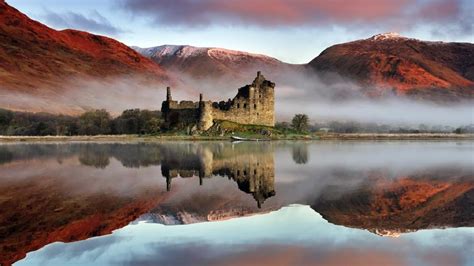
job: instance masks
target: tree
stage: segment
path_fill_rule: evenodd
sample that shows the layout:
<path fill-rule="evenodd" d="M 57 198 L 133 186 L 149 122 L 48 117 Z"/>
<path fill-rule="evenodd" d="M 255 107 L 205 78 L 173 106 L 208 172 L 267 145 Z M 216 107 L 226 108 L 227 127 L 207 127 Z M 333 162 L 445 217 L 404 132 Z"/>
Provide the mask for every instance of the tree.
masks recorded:
<path fill-rule="evenodd" d="M 8 126 L 11 121 L 12 121 L 13 117 L 13 112 L 8 110 L 2 109 L 0 109 L 0 127 Z"/>
<path fill-rule="evenodd" d="M 78 128 L 79 126 L 78 132 L 82 135 L 88 135 L 109 134 L 111 131 L 111 118 L 109 113 L 104 109 L 98 110 L 88 111 L 83 114 L 79 117 Z"/>
<path fill-rule="evenodd" d="M 114 119 L 113 124 L 113 133 L 120 134 L 151 134 L 158 133 L 159 129 L 161 125 L 161 113 L 157 111 L 144 110 L 136 109 L 129 109 L 124 111 L 121 115 Z"/>
<path fill-rule="evenodd" d="M 306 132 L 308 131 L 309 121 L 308 116 L 305 114 L 297 114 L 293 117 L 292 121 L 292 125 L 293 129 L 299 132 Z"/>
<path fill-rule="evenodd" d="M 157 118 L 152 118 L 146 122 L 144 130 L 146 134 L 157 134 L 160 132 L 161 128 L 161 120 Z"/>

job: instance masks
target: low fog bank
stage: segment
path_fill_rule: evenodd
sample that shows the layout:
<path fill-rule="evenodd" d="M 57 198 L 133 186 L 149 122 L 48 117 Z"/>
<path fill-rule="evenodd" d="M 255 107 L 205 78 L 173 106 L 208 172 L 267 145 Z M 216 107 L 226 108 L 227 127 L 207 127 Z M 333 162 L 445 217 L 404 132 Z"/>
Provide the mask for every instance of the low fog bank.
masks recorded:
<path fill-rule="evenodd" d="M 474 124 L 474 113 L 473 104 L 469 104 L 465 103 L 461 104 L 439 105 L 426 102 L 418 102 L 409 100 L 393 99 L 369 100 L 348 100 L 340 102 L 336 102 L 306 99 L 285 99 L 287 100 L 277 101 L 277 107 L 279 111 L 277 114 L 277 120 L 289 121 L 295 112 L 307 114 L 312 122 L 343 121 L 353 121 L 363 123 L 374 123 L 394 125 L 417 125 L 421 124 L 455 126 Z"/>
<path fill-rule="evenodd" d="M 392 90 L 384 90 L 377 88 L 363 88 L 348 80 L 337 76 L 327 77 L 323 81 L 312 73 L 307 72 L 299 65 L 297 71 L 289 69 L 263 73 L 266 78 L 276 83 L 276 111 L 277 121 L 289 121 L 295 113 L 303 113 L 308 115 L 312 124 L 330 121 L 353 121 L 363 123 L 374 123 L 396 125 L 442 125 L 455 127 L 474 123 L 474 101 L 456 102 L 437 104 L 432 102 L 405 98 L 384 93 Z M 204 100 L 220 101 L 233 98 L 239 88 L 252 82 L 257 73 L 252 69 L 234 76 L 226 76 L 210 79 L 197 79 L 181 73 L 173 73 L 176 81 L 172 84 L 148 84 L 139 79 L 119 78 L 104 81 L 72 80 L 65 86 L 66 90 L 59 92 L 52 90 L 42 90 L 40 94 L 30 94 L 4 91 L 0 91 L 0 107 L 13 110 L 73 114 L 79 114 L 87 110 L 104 108 L 114 115 L 118 115 L 125 109 L 137 108 L 155 110 L 160 110 L 162 101 L 166 98 L 166 86 L 171 86 L 173 99 L 198 101 L 199 93 L 204 93 Z M 370 98 L 363 95 L 368 91 L 377 93 L 380 97 Z"/>
<path fill-rule="evenodd" d="M 364 88 L 349 80 L 340 77 L 336 75 L 326 76 L 323 80 L 301 68 L 297 71 L 289 70 L 275 73 L 275 75 L 264 74 L 266 78 L 276 83 L 275 95 L 276 99 L 275 110 L 278 121 L 289 121 L 297 113 L 303 113 L 308 115 L 312 123 L 321 123 L 331 121 L 353 121 L 363 123 L 373 123 L 395 125 L 405 125 L 410 126 L 422 124 L 433 126 L 442 125 L 455 127 L 474 123 L 474 101 L 464 101 L 436 103 L 432 101 L 411 99 L 403 96 L 395 96 L 390 89 L 372 88 Z M 188 98 L 180 99 L 196 99 L 198 92 L 204 92 L 204 98 L 215 101 L 226 100 L 235 96 L 237 89 L 252 82 L 255 76 L 255 71 L 251 70 L 243 77 L 229 79 L 225 77 L 211 80 L 201 79 L 197 80 L 185 75 L 181 74 L 182 86 L 187 89 L 182 91 L 191 92 Z M 379 96 L 373 98 L 368 98 L 363 92 L 368 92 Z"/>

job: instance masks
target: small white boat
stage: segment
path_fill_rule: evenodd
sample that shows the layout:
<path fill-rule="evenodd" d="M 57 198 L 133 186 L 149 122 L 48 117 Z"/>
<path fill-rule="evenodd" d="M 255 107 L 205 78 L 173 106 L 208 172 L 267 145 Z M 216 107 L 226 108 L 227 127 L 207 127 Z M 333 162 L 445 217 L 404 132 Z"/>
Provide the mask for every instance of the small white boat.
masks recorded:
<path fill-rule="evenodd" d="M 246 138 L 235 136 L 231 136 L 231 140 L 234 141 L 268 141 L 268 139 L 264 139 L 250 138 Z"/>

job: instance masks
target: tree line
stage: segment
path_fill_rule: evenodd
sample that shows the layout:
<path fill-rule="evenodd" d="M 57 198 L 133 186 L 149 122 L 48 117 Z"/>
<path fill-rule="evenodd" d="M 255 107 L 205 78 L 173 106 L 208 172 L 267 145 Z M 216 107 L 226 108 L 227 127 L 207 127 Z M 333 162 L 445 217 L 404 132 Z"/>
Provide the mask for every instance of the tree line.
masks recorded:
<path fill-rule="evenodd" d="M 77 135 L 133 134 L 152 135 L 164 132 L 161 111 L 156 111 L 136 109 L 130 109 L 123 111 L 121 115 L 114 118 L 104 109 L 86 111 L 80 116 L 59 115 L 44 113 L 18 112 L 4 109 L 0 109 L 0 135 L 36 136 L 59 135 L 64 135 L 68 136 Z M 421 124 L 417 126 L 405 126 L 370 123 L 361 123 L 354 121 L 331 121 L 311 124 L 309 117 L 305 114 L 296 114 L 290 122 L 278 122 L 274 128 L 285 134 L 306 134 L 318 132 L 351 133 L 455 133 L 459 134 L 474 133 L 474 125 L 466 125 L 455 128 L 450 126 L 437 126 Z"/>
<path fill-rule="evenodd" d="M 290 131 L 301 133 L 330 132 L 337 133 L 394 133 L 398 134 L 409 133 L 415 134 L 420 133 L 443 133 L 470 134 L 474 133 L 474 124 L 464 125 L 457 127 L 442 125 L 428 125 L 424 124 L 414 125 L 394 125 L 374 123 L 365 123 L 354 121 L 336 121 L 318 122 L 311 124 L 309 117 L 305 114 L 297 114 L 292 118 L 291 122 L 278 122 L 275 127 L 283 132 Z"/>
<path fill-rule="evenodd" d="M 59 115 L 44 113 L 17 112 L 4 109 L 0 109 L 0 135 L 40 136 L 55 135 L 91 135 L 114 134 L 156 134 L 160 132 L 162 123 L 161 112 L 157 111 L 134 109 L 124 110 L 120 116 L 114 118 L 104 109 L 86 111 L 80 116 Z"/>

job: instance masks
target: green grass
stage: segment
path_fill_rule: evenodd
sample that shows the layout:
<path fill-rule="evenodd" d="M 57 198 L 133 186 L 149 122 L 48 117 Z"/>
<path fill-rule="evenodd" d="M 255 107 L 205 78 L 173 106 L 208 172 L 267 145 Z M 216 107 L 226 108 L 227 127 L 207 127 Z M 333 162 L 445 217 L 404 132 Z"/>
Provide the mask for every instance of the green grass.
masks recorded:
<path fill-rule="evenodd" d="M 308 133 L 300 133 L 292 129 L 284 129 L 261 125 L 246 125 L 233 122 L 225 120 L 213 121 L 216 123 L 208 131 L 202 134 L 213 136 L 232 136 L 232 135 L 241 137 L 245 138 L 249 138 L 282 139 L 315 139 L 315 136 Z"/>

